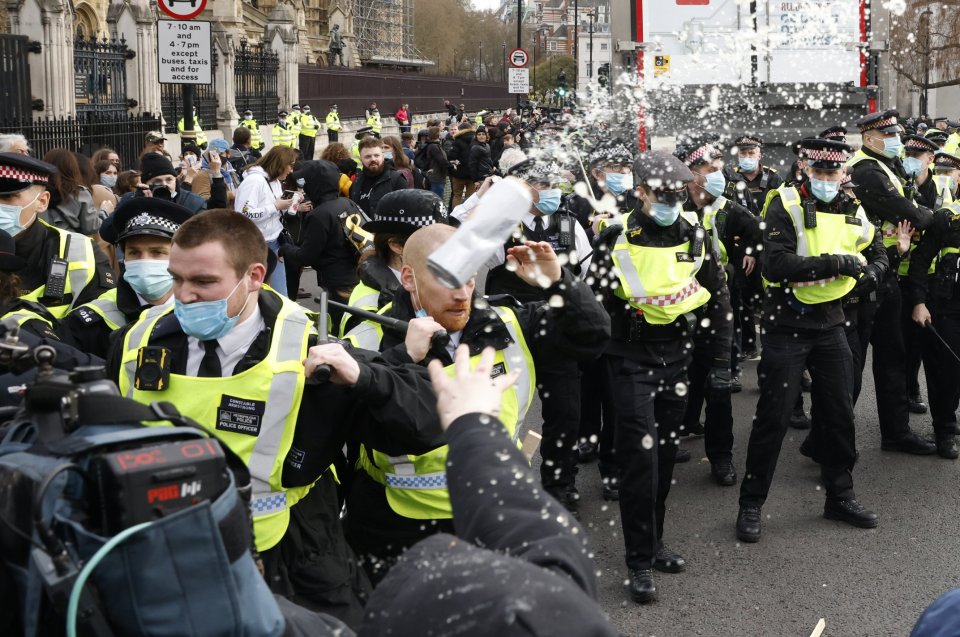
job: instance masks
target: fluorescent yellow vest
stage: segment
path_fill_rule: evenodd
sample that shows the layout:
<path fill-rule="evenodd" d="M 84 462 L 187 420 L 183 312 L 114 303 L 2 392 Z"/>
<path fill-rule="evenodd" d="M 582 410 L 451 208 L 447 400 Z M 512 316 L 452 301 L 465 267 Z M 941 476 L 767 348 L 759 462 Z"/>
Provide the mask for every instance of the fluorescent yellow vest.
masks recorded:
<path fill-rule="evenodd" d="M 30 309 L 23 308 L 12 312 L 10 312 L 0 317 L 0 320 L 6 320 L 11 319 L 15 321 L 17 325 L 22 327 L 25 323 L 31 320 L 38 320 L 47 324 L 52 330 L 54 327 L 54 321 Z"/>
<path fill-rule="evenodd" d="M 251 134 L 251 147 L 255 149 L 260 150 L 263 146 L 263 141 L 259 126 L 255 119 L 245 119 L 240 122 L 240 125 L 250 130 Z"/>
<path fill-rule="evenodd" d="M 87 308 L 100 316 L 112 332 L 127 324 L 127 319 L 123 312 L 120 311 L 117 305 L 117 289 L 115 288 L 106 292 L 99 297 L 77 308 Z"/>
<path fill-rule="evenodd" d="M 300 134 L 309 137 L 315 137 L 320 127 L 320 122 L 312 114 L 303 114 L 300 119 Z"/>
<path fill-rule="evenodd" d="M 377 312 L 380 308 L 378 307 L 380 294 L 380 291 L 361 282 L 354 287 L 348 301 L 348 305 L 373 312 Z M 380 340 L 382 336 L 382 326 L 373 322 L 369 322 L 369 329 L 376 334 L 376 340 L 373 348 L 359 344 L 359 340 L 355 343 L 357 347 L 377 351 Z M 345 329 L 347 324 L 351 317 L 346 313 L 341 321 L 340 330 L 341 337 L 345 337 L 346 333 Z M 393 304 L 388 304 L 384 309 L 385 310 Z"/>
<path fill-rule="evenodd" d="M 378 113 L 374 115 L 370 115 L 367 120 L 367 125 L 372 127 L 373 132 L 379 134 L 382 129 L 382 122 L 381 117 Z"/>
<path fill-rule="evenodd" d="M 39 223 L 58 233 L 59 237 L 58 256 L 68 262 L 67 277 L 63 296 L 73 295 L 69 304 L 50 306 L 45 305 L 41 299 L 45 292 L 45 284 L 21 297 L 24 299 L 41 304 L 57 319 L 61 319 L 74 309 L 77 299 L 82 291 L 94 278 L 96 271 L 96 263 L 93 245 L 91 239 L 81 234 L 54 227 L 38 218 L 35 223 Z"/>
<path fill-rule="evenodd" d="M 718 216 L 725 218 L 726 216 L 725 208 L 728 202 L 726 198 L 721 196 L 712 204 L 705 206 L 704 210 L 703 223 L 704 228 L 711 234 L 711 238 L 719 253 L 721 265 L 726 266 L 729 260 L 725 244 L 719 234 L 719 225 L 723 221 L 717 222 Z"/>
<path fill-rule="evenodd" d="M 385 486 L 386 498 L 392 510 L 400 516 L 413 519 L 450 519 L 452 515 L 445 469 L 448 447 L 444 445 L 422 455 L 391 456 L 361 447 L 357 467 L 363 469 L 372 479 Z M 515 384 L 502 395 L 499 418 L 514 441 L 518 442 L 520 425 L 532 401 L 536 383 L 534 362 L 515 314 L 508 308 L 492 307 L 509 330 L 512 341 L 503 349 L 497 350 L 493 368 L 505 374 L 520 366 L 521 372 Z M 446 368 L 447 374 L 454 375 L 453 364 Z M 480 355 L 472 357 L 472 365 L 476 366 Z"/>
<path fill-rule="evenodd" d="M 281 127 L 278 122 L 272 128 L 272 134 L 273 144 L 276 146 L 281 146 L 294 147 L 294 138 L 293 130 L 288 124 L 288 127 Z"/>
<path fill-rule="evenodd" d="M 253 494 L 251 505 L 257 550 L 263 551 L 275 546 L 283 536 L 289 523 L 290 508 L 306 495 L 310 487 L 283 488 L 281 479 L 284 462 L 292 443 L 304 387 L 305 373 L 302 361 L 306 358 L 309 338 L 314 331 L 309 317 L 300 306 L 265 287 L 261 293 L 276 295 L 283 302 L 272 333 L 270 349 L 265 359 L 245 371 L 230 377 L 200 378 L 174 374 L 170 376 L 168 388 L 162 391 L 140 391 L 133 386 L 140 348 L 149 345 L 151 333 L 159 320 L 174 310 L 171 306 L 148 309 L 127 333 L 124 342 L 119 386 L 122 394 L 144 404 L 167 400 L 176 405 L 180 412 L 198 422 L 207 432 L 221 440 L 246 463 L 250 471 Z"/>
<path fill-rule="evenodd" d="M 203 131 L 202 126 L 199 122 L 198 118 L 195 115 L 193 119 L 194 125 L 195 143 L 199 146 L 205 145 L 208 141 Z M 177 126 L 178 134 L 183 136 L 185 130 L 184 119 L 182 118 L 178 121 Z"/>
<path fill-rule="evenodd" d="M 335 131 L 339 131 L 341 127 L 339 116 L 337 112 L 330 111 L 326 117 L 326 125 L 329 130 Z"/>
<path fill-rule="evenodd" d="M 960 254 L 960 246 L 949 246 L 941 249 L 941 250 L 931 267 L 931 273 L 935 269 L 938 260 L 953 255 Z M 960 203 L 953 201 L 952 202 L 943 206 L 945 208 L 950 210 L 951 214 L 951 220 L 957 220 L 960 216 Z"/>
<path fill-rule="evenodd" d="M 682 315 L 692 311 L 708 302 L 711 297 L 710 292 L 699 284 L 696 277 L 706 257 L 705 243 L 698 254 L 690 255 L 691 245 L 689 241 L 678 246 L 654 247 L 630 244 L 627 237 L 629 218 L 634 212 L 621 215 L 619 222 L 624 227 L 613 248 L 612 258 L 620 284 L 615 294 L 643 313 L 645 320 L 653 325 L 669 324 Z M 699 226 L 698 220 L 687 217 L 687 213 L 682 213 L 685 219 L 693 225 L 696 232 L 703 233 L 704 229 Z M 641 233 L 641 228 L 635 228 L 629 233 L 636 234 Z M 601 229 L 608 224 L 601 222 Z"/>
<path fill-rule="evenodd" d="M 853 216 L 816 211 L 816 228 L 805 228 L 804 214 L 798 190 L 791 186 L 781 186 L 778 190 L 783 204 L 791 218 L 797 237 L 797 255 L 804 257 L 814 257 L 826 254 L 858 254 L 872 242 L 876 229 L 868 220 L 861 206 Z M 815 281 L 791 282 L 789 286 L 798 300 L 806 304 L 818 304 L 840 299 L 852 290 L 856 283 L 856 278 L 839 275 Z M 765 281 L 769 286 L 780 287 L 779 283 Z"/>

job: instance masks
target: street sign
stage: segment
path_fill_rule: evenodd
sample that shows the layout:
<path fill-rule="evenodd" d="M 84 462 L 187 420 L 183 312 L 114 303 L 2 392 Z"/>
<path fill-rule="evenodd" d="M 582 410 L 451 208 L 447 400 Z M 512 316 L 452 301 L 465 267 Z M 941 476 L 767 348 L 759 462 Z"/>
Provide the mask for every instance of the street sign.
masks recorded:
<path fill-rule="evenodd" d="M 512 68 L 508 70 L 508 93 L 513 94 L 528 94 L 530 89 L 529 76 L 529 69 L 525 68 Z"/>
<path fill-rule="evenodd" d="M 187 84 L 212 84 L 212 62 L 211 23 L 204 21 L 183 21 L 161 20 L 158 24 L 158 66 L 160 83 Z"/>
<path fill-rule="evenodd" d="M 670 55 L 657 55 L 654 59 L 654 76 L 657 77 L 669 73 L 670 69 Z"/>
<path fill-rule="evenodd" d="M 529 55 L 527 51 L 521 48 L 517 48 L 510 52 L 509 59 L 511 65 L 516 68 L 521 68 L 526 67 L 529 61 Z"/>
<path fill-rule="evenodd" d="M 207 0 L 157 0 L 160 9 L 169 16 L 176 20 L 190 20 L 200 14 L 206 8 Z"/>

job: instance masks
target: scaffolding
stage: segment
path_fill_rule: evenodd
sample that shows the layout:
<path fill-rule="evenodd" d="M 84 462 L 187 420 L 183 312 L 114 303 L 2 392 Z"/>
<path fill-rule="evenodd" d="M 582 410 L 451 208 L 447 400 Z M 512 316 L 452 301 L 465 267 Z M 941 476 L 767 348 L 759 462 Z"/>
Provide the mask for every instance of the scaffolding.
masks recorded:
<path fill-rule="evenodd" d="M 354 29 L 358 54 L 363 64 L 410 66 L 421 67 L 429 63 L 416 48 L 414 42 L 414 0 L 353 0 Z"/>

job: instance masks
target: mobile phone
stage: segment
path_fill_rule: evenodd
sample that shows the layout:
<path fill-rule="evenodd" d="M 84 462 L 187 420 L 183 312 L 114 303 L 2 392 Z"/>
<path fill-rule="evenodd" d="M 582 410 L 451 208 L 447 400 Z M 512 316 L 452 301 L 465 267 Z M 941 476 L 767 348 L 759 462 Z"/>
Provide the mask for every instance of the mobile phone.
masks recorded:
<path fill-rule="evenodd" d="M 296 191 L 288 190 L 284 190 L 281 196 L 281 199 L 292 199 Z"/>
<path fill-rule="evenodd" d="M 186 157 L 186 161 L 189 166 L 195 166 L 197 163 L 197 159 L 194 155 L 189 155 Z"/>

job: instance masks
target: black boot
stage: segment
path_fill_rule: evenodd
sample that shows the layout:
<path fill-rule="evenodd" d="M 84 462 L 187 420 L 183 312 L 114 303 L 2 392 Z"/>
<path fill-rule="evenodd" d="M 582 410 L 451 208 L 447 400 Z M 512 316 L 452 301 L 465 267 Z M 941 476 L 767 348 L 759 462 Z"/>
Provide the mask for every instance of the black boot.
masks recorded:
<path fill-rule="evenodd" d="M 678 449 L 675 458 L 675 463 L 685 463 L 690 461 L 692 456 L 689 450 L 683 449 Z"/>
<path fill-rule="evenodd" d="M 956 436 L 952 435 L 948 435 L 946 436 L 938 437 L 936 444 L 937 452 L 942 458 L 951 459 L 957 459 L 960 455 L 956 440 Z"/>
<path fill-rule="evenodd" d="M 667 573 L 679 573 L 685 571 L 685 562 L 684 558 L 661 543 L 661 547 L 657 553 L 653 564 L 653 568 L 659 571 Z"/>
<path fill-rule="evenodd" d="M 908 408 L 911 414 L 925 414 L 928 410 L 928 406 L 919 394 L 914 396 L 910 396 L 908 399 Z"/>
<path fill-rule="evenodd" d="M 711 474 L 716 483 L 720 486 L 732 486 L 736 483 L 737 477 L 735 469 L 731 460 L 727 459 L 722 459 L 711 464 Z"/>
<path fill-rule="evenodd" d="M 811 426 L 811 421 L 802 408 L 800 409 L 794 409 L 792 412 L 788 423 L 790 427 L 801 430 L 809 429 Z"/>
<path fill-rule="evenodd" d="M 828 519 L 841 521 L 860 528 L 874 528 L 879 524 L 878 516 L 873 512 L 865 508 L 859 501 L 854 498 L 846 499 L 836 499 L 828 498 L 825 503 L 823 516 Z"/>
<path fill-rule="evenodd" d="M 739 510 L 736 526 L 737 538 L 744 542 L 751 543 L 758 542 L 761 536 L 762 529 L 761 516 L 761 508 L 754 506 L 741 506 Z"/>
<path fill-rule="evenodd" d="M 657 596 L 657 592 L 651 569 L 629 569 L 629 593 L 632 600 L 638 603 L 648 603 L 655 600 Z"/>
<path fill-rule="evenodd" d="M 923 438 L 910 430 L 905 436 L 895 440 L 881 440 L 881 450 L 900 452 L 917 455 L 930 455 L 937 452 L 937 446 L 932 442 Z"/>
<path fill-rule="evenodd" d="M 602 480 L 602 496 L 605 501 L 619 501 L 619 482 L 617 478 L 613 477 L 604 477 Z"/>

